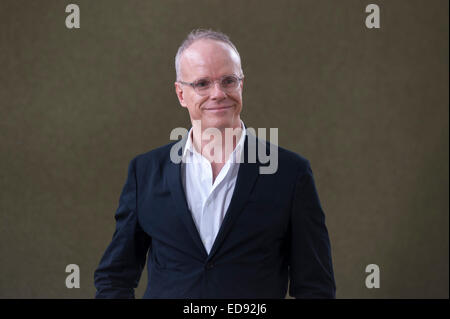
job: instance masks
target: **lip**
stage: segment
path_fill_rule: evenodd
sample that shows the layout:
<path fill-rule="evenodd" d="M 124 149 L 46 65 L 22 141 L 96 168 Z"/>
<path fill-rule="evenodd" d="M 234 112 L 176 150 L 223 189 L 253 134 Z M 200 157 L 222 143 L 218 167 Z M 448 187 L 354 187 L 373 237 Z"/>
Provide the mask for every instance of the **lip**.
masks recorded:
<path fill-rule="evenodd" d="M 232 108 L 232 106 L 221 106 L 223 107 L 218 107 L 204 108 L 204 110 L 211 111 L 219 111 L 226 110 Z"/>

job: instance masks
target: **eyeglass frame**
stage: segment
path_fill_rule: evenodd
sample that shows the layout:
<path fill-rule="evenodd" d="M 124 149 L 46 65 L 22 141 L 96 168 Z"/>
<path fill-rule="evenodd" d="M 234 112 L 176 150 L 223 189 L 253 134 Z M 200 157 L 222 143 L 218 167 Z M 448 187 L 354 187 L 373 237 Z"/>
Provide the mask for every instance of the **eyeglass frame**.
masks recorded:
<path fill-rule="evenodd" d="M 192 87 L 197 94 L 202 95 L 206 95 L 212 87 L 208 88 L 208 91 L 204 93 L 206 94 L 199 93 L 199 92 L 195 87 L 195 82 L 196 82 L 203 79 L 209 79 L 215 84 L 216 82 L 221 80 L 227 77 L 233 77 L 238 79 L 238 86 L 233 90 L 236 90 L 239 86 L 240 82 L 244 79 L 244 76 L 240 77 L 233 74 L 231 75 L 225 75 L 221 77 L 218 79 L 213 80 L 207 77 L 198 79 L 193 82 L 177 81 L 179 83 L 184 85 L 188 85 Z M 219 84 L 220 88 L 224 91 L 228 91 L 226 90 L 224 90 L 220 83 Z"/>

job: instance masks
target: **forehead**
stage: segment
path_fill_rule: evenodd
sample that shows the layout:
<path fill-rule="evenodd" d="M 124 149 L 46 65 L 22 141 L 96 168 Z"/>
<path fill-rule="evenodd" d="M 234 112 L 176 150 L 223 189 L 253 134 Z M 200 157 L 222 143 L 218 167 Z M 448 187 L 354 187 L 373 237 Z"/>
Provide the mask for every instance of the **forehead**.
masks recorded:
<path fill-rule="evenodd" d="M 238 74 L 240 71 L 240 59 L 236 52 L 227 44 L 222 42 L 211 40 L 198 40 L 186 49 L 183 53 L 180 60 L 180 70 L 184 80 L 189 81 L 199 77 L 219 77 L 226 74 Z"/>

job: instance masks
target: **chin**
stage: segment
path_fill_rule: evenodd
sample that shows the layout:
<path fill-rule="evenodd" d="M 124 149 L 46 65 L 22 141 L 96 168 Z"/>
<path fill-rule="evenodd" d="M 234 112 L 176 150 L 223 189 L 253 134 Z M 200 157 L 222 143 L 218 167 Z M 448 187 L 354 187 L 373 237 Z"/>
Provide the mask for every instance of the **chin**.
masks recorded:
<path fill-rule="evenodd" d="M 221 128 L 232 127 L 233 123 L 233 119 L 231 119 L 228 117 L 221 117 L 217 116 L 215 117 L 209 117 L 204 120 L 204 122 L 203 122 L 206 127 L 215 127 L 220 129 Z"/>

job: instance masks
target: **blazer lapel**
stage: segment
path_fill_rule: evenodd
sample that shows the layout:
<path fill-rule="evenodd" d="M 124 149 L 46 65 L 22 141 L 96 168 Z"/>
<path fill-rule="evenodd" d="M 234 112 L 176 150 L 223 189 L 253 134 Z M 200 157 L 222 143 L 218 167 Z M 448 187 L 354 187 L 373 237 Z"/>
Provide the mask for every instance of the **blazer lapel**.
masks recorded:
<path fill-rule="evenodd" d="M 244 147 L 244 161 L 240 163 L 238 174 L 235 187 L 230 204 L 214 243 L 207 259 L 210 260 L 220 247 L 236 219 L 242 211 L 256 181 L 259 174 L 259 165 L 256 163 L 250 163 L 248 160 L 248 153 L 249 149 L 248 144 L 248 134 L 245 138 Z"/>
<path fill-rule="evenodd" d="M 200 250 L 202 254 L 203 260 L 206 258 L 207 254 L 206 250 L 202 242 L 199 234 L 196 227 L 191 213 L 188 208 L 187 202 L 183 188 L 182 184 L 181 173 L 181 163 L 173 163 L 170 159 L 168 169 L 167 178 L 168 186 L 170 190 L 174 203 L 176 207 L 176 212 L 179 216 L 187 228 L 190 234 L 196 245 Z M 178 143 L 182 144 L 181 152 L 183 152 L 187 139 L 187 133 Z"/>

